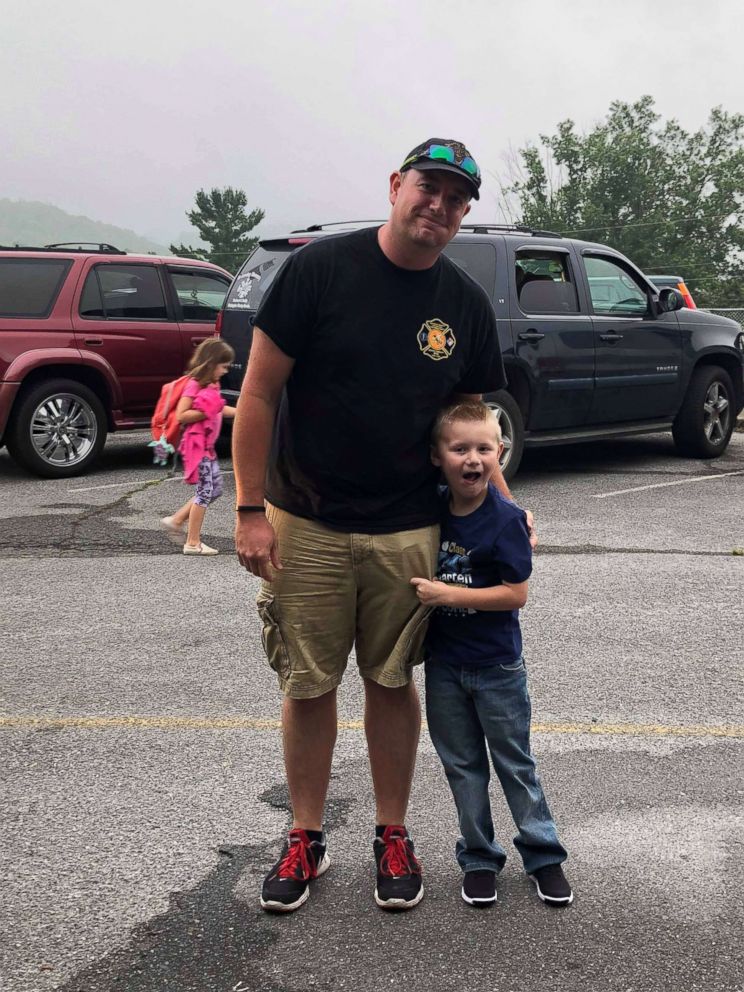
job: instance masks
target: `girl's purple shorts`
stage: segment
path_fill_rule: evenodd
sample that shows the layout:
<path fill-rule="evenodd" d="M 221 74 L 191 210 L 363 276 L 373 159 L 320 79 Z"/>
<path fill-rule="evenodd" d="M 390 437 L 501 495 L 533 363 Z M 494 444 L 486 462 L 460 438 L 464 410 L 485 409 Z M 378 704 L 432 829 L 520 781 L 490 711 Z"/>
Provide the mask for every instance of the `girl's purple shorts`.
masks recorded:
<path fill-rule="evenodd" d="M 198 472 L 198 480 L 194 500 L 195 504 L 206 508 L 223 493 L 223 485 L 222 476 L 217 459 L 211 459 L 205 456 L 199 463 Z"/>

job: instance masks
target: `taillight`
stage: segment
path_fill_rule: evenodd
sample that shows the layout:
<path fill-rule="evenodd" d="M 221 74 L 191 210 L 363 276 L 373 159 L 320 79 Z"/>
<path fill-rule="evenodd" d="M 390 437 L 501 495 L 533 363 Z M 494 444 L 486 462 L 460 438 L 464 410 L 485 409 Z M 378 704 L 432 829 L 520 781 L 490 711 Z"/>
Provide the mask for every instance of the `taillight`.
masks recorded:
<path fill-rule="evenodd" d="M 292 245 L 303 245 L 308 243 L 314 239 L 310 238 L 289 238 L 288 243 Z"/>
<path fill-rule="evenodd" d="M 221 336 L 221 328 L 223 320 L 223 312 L 224 311 L 220 310 L 217 315 L 215 326 L 215 336 Z"/>
<path fill-rule="evenodd" d="M 696 309 L 696 306 L 688 289 L 683 281 L 682 281 L 677 284 L 677 289 L 681 294 L 685 302 L 685 307 L 692 309 Z"/>

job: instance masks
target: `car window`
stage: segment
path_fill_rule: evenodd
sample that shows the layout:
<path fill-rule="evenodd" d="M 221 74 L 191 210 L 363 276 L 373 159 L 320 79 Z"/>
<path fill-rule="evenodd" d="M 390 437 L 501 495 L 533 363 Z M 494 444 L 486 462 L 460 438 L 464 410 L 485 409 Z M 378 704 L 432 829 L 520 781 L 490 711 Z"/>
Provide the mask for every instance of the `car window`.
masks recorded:
<path fill-rule="evenodd" d="M 288 244 L 269 249 L 260 247 L 248 258 L 232 283 L 226 304 L 226 310 L 256 310 L 282 264 L 291 253 L 292 247 Z"/>
<path fill-rule="evenodd" d="M 214 321 L 222 307 L 230 284 L 229 281 L 215 273 L 204 271 L 182 271 L 173 267 L 169 270 L 178 299 L 182 309 L 184 320 Z"/>
<path fill-rule="evenodd" d="M 527 314 L 547 314 L 560 315 L 580 312 L 575 284 L 572 277 L 569 256 L 563 252 L 552 252 L 540 249 L 517 250 L 515 264 L 515 281 L 520 309 Z"/>
<path fill-rule="evenodd" d="M 631 274 L 618 264 L 605 257 L 588 255 L 583 258 L 588 281 L 593 310 L 597 314 L 617 316 L 645 316 L 648 310 L 648 298 L 646 290 Z"/>
<path fill-rule="evenodd" d="M 160 278 L 155 267 L 150 265 L 97 265 L 88 274 L 80 302 L 80 313 L 82 317 L 112 319 L 138 319 L 167 320 L 168 316 Z"/>
<path fill-rule="evenodd" d="M 444 249 L 444 253 L 481 285 L 491 299 L 494 295 L 496 272 L 496 253 L 493 245 L 484 243 L 452 242 Z"/>
<path fill-rule="evenodd" d="M 2 258 L 0 262 L 0 315 L 10 317 L 48 317 L 61 288 L 71 264 L 70 260 L 52 259 L 34 259 Z"/>

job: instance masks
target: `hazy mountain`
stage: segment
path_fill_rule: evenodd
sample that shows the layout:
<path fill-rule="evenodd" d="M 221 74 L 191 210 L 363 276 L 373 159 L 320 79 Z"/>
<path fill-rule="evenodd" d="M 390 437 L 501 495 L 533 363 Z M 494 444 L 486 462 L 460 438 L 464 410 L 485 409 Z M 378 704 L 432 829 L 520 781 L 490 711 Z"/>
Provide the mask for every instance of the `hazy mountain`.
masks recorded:
<path fill-rule="evenodd" d="M 70 214 L 50 204 L 33 201 L 0 199 L 0 244 L 10 246 L 17 244 L 28 246 L 41 246 L 52 243 L 67 242 L 83 242 L 106 243 L 130 252 L 150 252 L 158 254 L 170 254 L 168 247 L 151 240 L 133 231 L 80 216 Z"/>

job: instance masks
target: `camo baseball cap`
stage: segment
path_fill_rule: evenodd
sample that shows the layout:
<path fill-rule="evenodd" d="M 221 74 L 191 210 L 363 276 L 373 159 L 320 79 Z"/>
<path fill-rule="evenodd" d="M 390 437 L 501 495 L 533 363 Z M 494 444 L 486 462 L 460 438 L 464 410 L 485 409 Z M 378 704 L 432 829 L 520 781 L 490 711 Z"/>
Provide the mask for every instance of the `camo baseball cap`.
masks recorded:
<path fill-rule="evenodd" d="M 481 184 L 481 175 L 479 167 L 470 153 L 462 143 L 451 139 L 430 138 L 413 149 L 406 157 L 399 171 L 404 172 L 412 168 L 422 171 L 434 169 L 452 172 L 467 180 L 470 185 L 473 198 L 479 200 L 479 188 Z"/>

